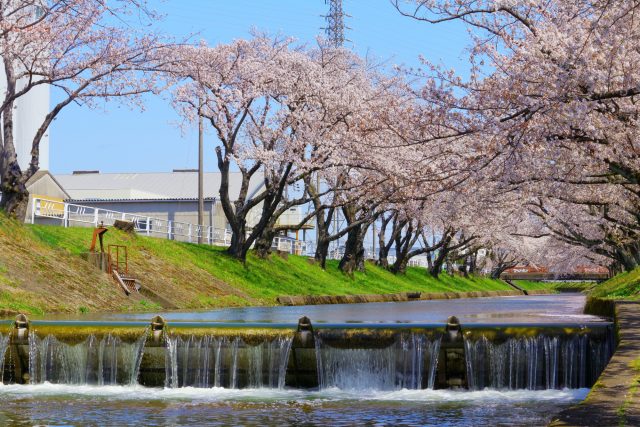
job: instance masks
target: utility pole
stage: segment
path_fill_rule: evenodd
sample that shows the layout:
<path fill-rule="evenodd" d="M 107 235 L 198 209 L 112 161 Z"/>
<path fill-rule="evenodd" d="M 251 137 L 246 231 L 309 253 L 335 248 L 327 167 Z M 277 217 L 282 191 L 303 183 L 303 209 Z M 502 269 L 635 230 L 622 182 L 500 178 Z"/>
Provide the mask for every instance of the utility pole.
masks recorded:
<path fill-rule="evenodd" d="M 372 257 L 374 261 L 376 258 L 376 236 L 377 232 L 376 227 L 376 222 L 374 219 L 372 226 Z"/>
<path fill-rule="evenodd" d="M 204 214 L 204 170 L 203 161 L 204 151 L 203 144 L 204 146 L 203 135 L 203 120 L 201 112 L 202 106 L 202 100 L 199 101 L 198 116 L 198 140 L 199 144 L 198 151 L 198 224 L 200 227 L 200 231 L 198 234 L 198 243 L 203 244 Z"/>

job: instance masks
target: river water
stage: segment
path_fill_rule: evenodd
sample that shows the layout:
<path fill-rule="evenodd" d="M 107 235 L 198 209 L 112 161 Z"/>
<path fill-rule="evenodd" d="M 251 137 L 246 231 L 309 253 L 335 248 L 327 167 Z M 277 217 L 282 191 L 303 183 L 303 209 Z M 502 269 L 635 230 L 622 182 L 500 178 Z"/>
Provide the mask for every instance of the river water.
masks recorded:
<path fill-rule="evenodd" d="M 297 425 L 332 426 L 368 425 L 421 426 L 541 426 L 548 422 L 553 413 L 585 397 L 589 390 L 499 391 L 458 392 L 443 390 L 404 390 L 389 392 L 348 392 L 335 389 L 315 391 L 253 389 L 233 390 L 216 388 L 210 389 L 185 388 L 179 389 L 153 389 L 141 387 L 105 386 L 101 387 L 44 384 L 35 386 L 0 385 L 0 425 L 110 425 L 114 426 L 137 425 L 169 426 L 178 425 L 193 426 L 214 425 L 281 426 Z"/>
<path fill-rule="evenodd" d="M 359 372 L 357 364 L 352 367 L 338 359 L 357 381 L 336 381 L 343 389 L 331 385 L 309 390 L 284 387 L 238 388 L 176 386 L 161 388 L 124 385 L 53 384 L 48 382 L 26 385 L 0 384 L 0 425 L 187 425 L 191 426 L 212 425 L 286 426 L 290 425 L 337 426 L 365 425 L 436 426 L 545 426 L 556 412 L 584 399 L 589 390 L 585 388 L 561 389 L 499 389 L 483 388 L 472 391 L 394 388 L 377 389 L 375 380 L 359 381 L 360 376 L 372 374 Z M 183 322 L 208 324 L 226 322 L 252 325 L 261 323 L 294 325 L 300 316 L 307 315 L 317 326 L 343 325 L 372 326 L 413 324 L 443 324 L 450 315 L 458 315 L 463 325 L 546 324 L 586 325 L 604 321 L 598 317 L 582 315 L 585 299 L 580 295 L 554 295 L 548 296 L 514 297 L 341 305 L 225 309 L 202 312 L 177 312 L 159 313 L 172 324 Z M 68 321 L 105 323 L 114 322 L 148 322 L 153 314 L 147 313 L 89 315 L 80 317 L 56 316 L 56 323 L 64 324 Z"/>
<path fill-rule="evenodd" d="M 330 323 L 334 324 L 345 323 L 444 323 L 451 314 L 457 316 L 463 324 L 579 323 L 600 322 L 599 317 L 582 314 L 586 299 L 583 294 L 562 294 L 556 295 L 480 298 L 378 303 L 294 306 L 228 308 L 204 311 L 174 312 L 159 313 L 169 322 L 226 322 L 249 323 L 276 323 L 293 324 L 302 316 L 308 316 L 314 324 Z M 47 319 L 95 321 L 148 321 L 156 313 L 97 313 L 99 314 L 47 316 Z"/>

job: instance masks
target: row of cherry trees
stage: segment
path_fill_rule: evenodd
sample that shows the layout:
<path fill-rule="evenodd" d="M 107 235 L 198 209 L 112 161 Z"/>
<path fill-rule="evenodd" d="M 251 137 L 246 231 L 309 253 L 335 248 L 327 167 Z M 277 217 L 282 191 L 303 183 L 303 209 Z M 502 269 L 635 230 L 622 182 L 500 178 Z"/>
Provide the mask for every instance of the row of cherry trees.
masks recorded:
<path fill-rule="evenodd" d="M 216 155 L 221 175 L 220 202 L 233 232 L 229 254 L 243 261 L 252 246 L 260 257 L 268 256 L 275 236 L 284 229 L 301 228 L 307 221 L 315 221 L 317 240 L 315 258 L 324 268 L 331 242 L 342 240 L 345 247 L 339 268 L 348 273 L 365 268 L 364 238 L 374 223 L 381 223 L 381 264 L 386 265 L 387 254 L 395 247 L 396 261 L 388 267 L 395 273 L 403 273 L 412 257 L 423 254 L 433 257 L 431 272 L 437 275 L 454 252 L 462 253 L 478 236 L 465 234 L 458 215 L 452 215 L 447 209 L 465 209 L 460 195 L 487 163 L 480 152 L 465 147 L 465 139 L 451 136 L 460 131 L 458 114 L 421 99 L 403 74 L 389 73 L 346 50 L 333 48 L 320 43 L 312 48 L 298 48 L 291 40 L 257 35 L 250 39 L 212 47 L 204 45 L 178 47 L 179 59 L 172 69 L 173 82 L 172 101 L 179 113 L 190 123 L 200 117 L 206 119 L 217 138 Z M 293 206 L 305 206 L 309 214 L 297 225 L 278 226 L 278 217 Z M 231 194 L 230 172 L 240 171 L 242 182 L 238 194 Z M 251 181 L 257 177 L 264 180 L 264 191 L 250 195 Z M 329 226 L 338 214 L 346 225 L 336 230 Z M 430 239 L 427 243 L 426 227 L 431 227 Z M 389 237 L 384 233 L 391 222 Z"/>
<path fill-rule="evenodd" d="M 482 144 L 485 156 L 493 158 L 490 175 L 502 206 L 516 206 L 527 219 L 517 225 L 515 235 L 528 236 L 563 249 L 551 251 L 546 257 L 561 263 L 570 262 L 562 253 L 569 253 L 580 259 L 609 265 L 613 270 L 628 270 L 638 266 L 639 197 L 638 128 L 638 96 L 640 92 L 640 73 L 635 65 L 640 60 L 638 15 L 640 3 L 633 1 L 534 1 L 470 0 L 438 1 L 434 0 L 394 1 L 396 8 L 405 15 L 432 24 L 456 20 L 468 26 L 475 36 L 470 50 L 471 76 L 465 79 L 430 63 L 422 77 L 429 83 L 421 93 L 426 102 L 437 103 L 447 110 L 460 112 L 464 117 L 464 135 Z"/>
<path fill-rule="evenodd" d="M 427 256 L 430 274 L 436 276 L 454 262 L 462 264 L 466 274 L 478 270 L 478 254 L 483 248 L 495 276 L 520 261 L 538 259 L 539 246 L 552 243 L 529 238 L 520 228 L 528 222 L 542 226 L 537 217 L 525 209 L 512 190 L 500 180 L 499 154 L 486 155 L 485 147 L 468 134 L 465 115 L 426 99 L 403 74 L 384 72 L 346 50 L 319 45 L 311 49 L 297 48 L 291 40 L 257 35 L 253 38 L 211 48 L 205 45 L 180 47 L 179 66 L 171 68 L 176 84 L 172 92 L 172 103 L 188 123 L 206 117 L 217 138 L 216 154 L 221 175 L 220 200 L 233 234 L 229 254 L 243 261 L 252 246 L 260 257 L 268 257 L 275 236 L 281 231 L 300 228 L 309 221 L 316 221 L 316 261 L 324 268 L 332 241 L 344 241 L 344 252 L 339 268 L 348 273 L 365 270 L 365 236 L 377 225 L 378 263 L 395 273 L 404 273 L 412 257 Z M 278 225 L 278 218 L 293 206 L 305 206 L 309 214 L 297 225 Z M 231 194 L 230 172 L 239 171 L 243 181 L 238 194 Z M 249 195 L 250 182 L 257 177 L 264 180 L 264 191 Z M 345 225 L 337 229 L 331 226 L 338 215 Z"/>
<path fill-rule="evenodd" d="M 145 28 L 133 29 L 129 17 L 153 22 L 157 17 L 139 0 L 105 2 L 98 0 L 0 0 L 0 45 L 7 85 L 0 108 L 2 122 L 0 168 L 1 208 L 13 215 L 24 217 L 28 199 L 26 184 L 38 169 L 39 143 L 51 122 L 71 102 L 94 106 L 98 99 L 119 99 L 136 105 L 147 92 L 166 97 L 187 124 L 203 117 L 215 140 L 215 152 L 221 177 L 220 202 L 233 234 L 229 254 L 244 262 L 251 247 L 262 257 L 268 256 L 274 239 L 284 228 L 277 219 L 289 209 L 301 205 L 308 214 L 294 229 L 315 221 L 317 263 L 325 267 L 331 242 L 343 241 L 345 249 L 339 268 L 348 273 L 365 268 L 365 237 L 376 225 L 379 264 L 401 275 L 415 256 L 426 256 L 432 276 L 456 261 L 467 274 L 488 267 L 494 276 L 519 262 L 531 262 L 566 268 L 582 263 L 599 263 L 617 270 L 633 269 L 640 263 L 640 201 L 636 99 L 640 92 L 638 77 L 639 29 L 636 1 L 573 1 L 434 0 L 392 1 L 400 13 L 431 24 L 458 19 L 470 27 L 473 37 L 470 53 L 471 72 L 469 78 L 425 61 L 424 71 L 391 70 L 344 50 L 320 43 L 303 48 L 290 39 L 257 34 L 249 39 L 215 46 L 171 42 Z M 13 140 L 13 107 L 18 100 L 40 85 L 51 85 L 60 95 L 34 137 L 29 168 L 20 169 Z M 231 172 L 241 172 L 241 188 L 231 185 Z M 263 191 L 250 193 L 257 179 L 264 182 Z M 337 229 L 331 225 L 339 215 L 345 224 Z"/>

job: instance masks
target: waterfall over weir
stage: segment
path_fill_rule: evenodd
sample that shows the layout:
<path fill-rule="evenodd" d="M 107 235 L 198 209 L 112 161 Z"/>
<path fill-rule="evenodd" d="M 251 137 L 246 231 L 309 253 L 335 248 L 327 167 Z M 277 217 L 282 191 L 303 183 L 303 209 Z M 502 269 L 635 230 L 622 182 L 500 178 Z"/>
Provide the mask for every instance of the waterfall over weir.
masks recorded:
<path fill-rule="evenodd" d="M 9 344 L 9 335 L 4 336 L 1 332 L 0 335 L 0 384 L 3 382 L 5 354 Z"/>
<path fill-rule="evenodd" d="M 431 339 L 424 335 L 411 333 L 397 336 L 395 342 L 384 348 L 337 348 L 323 342 L 320 336 L 316 337 L 316 354 L 319 385 L 321 389 L 333 387 L 348 390 L 385 390 L 434 388 L 441 338 Z"/>
<path fill-rule="evenodd" d="M 445 324 L 312 324 L 309 318 L 302 316 L 297 325 L 284 324 L 182 323 L 169 327 L 161 317 L 154 317 L 150 323 L 30 322 L 23 316 L 18 318 L 9 332 L 0 334 L 0 382 L 15 384 L 128 385 L 173 389 L 183 388 L 276 389 L 287 388 L 321 390 L 336 388 L 357 394 L 401 390 L 444 389 L 553 390 L 591 387 L 607 364 L 615 348 L 613 326 L 610 322 L 508 325 L 474 324 L 463 325 L 452 315 Z"/>
<path fill-rule="evenodd" d="M 591 387 L 605 368 L 614 350 L 613 334 L 599 339 L 593 339 L 587 335 L 513 337 L 500 344 L 493 343 L 484 336 L 477 340 L 465 339 L 465 347 L 468 383 L 469 389 L 478 390 L 486 387 L 500 389 L 526 389 L 531 390 Z"/>
<path fill-rule="evenodd" d="M 283 388 L 285 384 L 286 370 L 293 338 L 284 336 L 278 337 L 252 345 L 237 337 L 219 337 L 207 336 L 197 337 L 192 335 L 186 338 L 178 336 L 166 336 L 165 373 L 166 371 L 165 386 L 173 388 L 190 386 L 204 388 L 215 387 L 238 388 Z"/>
<path fill-rule="evenodd" d="M 136 342 L 130 343 L 123 342 L 119 337 L 107 335 L 100 339 L 92 334 L 82 342 L 75 344 L 70 344 L 59 341 L 55 336 L 49 335 L 40 339 L 35 333 L 31 333 L 28 340 L 29 348 L 29 380 L 31 384 L 37 384 L 45 382 L 64 384 L 92 384 L 103 385 L 120 384 L 127 385 L 136 384 L 140 368 L 146 337 L 146 332 Z"/>

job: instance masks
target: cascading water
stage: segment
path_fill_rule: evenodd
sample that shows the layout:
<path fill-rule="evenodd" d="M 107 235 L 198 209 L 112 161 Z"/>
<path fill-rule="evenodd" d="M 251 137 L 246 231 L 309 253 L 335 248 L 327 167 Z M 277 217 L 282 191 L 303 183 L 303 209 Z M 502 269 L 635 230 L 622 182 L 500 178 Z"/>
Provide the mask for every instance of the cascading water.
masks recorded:
<path fill-rule="evenodd" d="M 215 387 L 240 388 L 283 388 L 285 384 L 286 370 L 293 337 L 283 336 L 264 341 L 256 345 L 249 345 L 239 338 L 234 338 L 205 336 L 201 337 L 190 336 L 185 338 L 178 336 L 167 336 L 166 343 L 165 370 L 166 374 L 165 386 L 170 388 L 187 387 L 187 386 L 204 388 Z"/>
<path fill-rule="evenodd" d="M 69 344 L 59 341 L 54 335 L 49 335 L 41 339 L 34 333 L 30 333 L 29 338 L 29 360 L 30 384 L 36 384 L 46 382 L 65 384 L 96 384 L 100 385 L 117 384 L 124 384 L 129 385 L 136 384 L 139 372 L 147 334 L 143 334 L 136 342 L 130 343 L 123 342 L 120 338 L 108 335 L 98 340 L 93 334 L 79 344 Z"/>
<path fill-rule="evenodd" d="M 592 386 L 606 366 L 614 350 L 614 345 L 611 334 L 604 339 L 592 339 L 587 335 L 519 337 L 510 338 L 500 344 L 493 343 L 483 336 L 478 340 L 465 339 L 467 378 L 469 389 L 478 390 L 486 388 L 539 390 L 543 389 L 582 388 Z"/>
<path fill-rule="evenodd" d="M 433 388 L 435 380 L 441 338 L 431 339 L 424 335 L 412 334 L 401 334 L 393 344 L 385 348 L 336 348 L 324 343 L 320 335 L 316 337 L 316 355 L 319 384 L 321 389 L 335 387 L 347 390 L 384 390 Z"/>
<path fill-rule="evenodd" d="M 5 354 L 9 344 L 9 335 L 4 336 L 1 332 L 0 335 L 0 385 L 3 381 L 4 371 L 4 366 Z"/>

